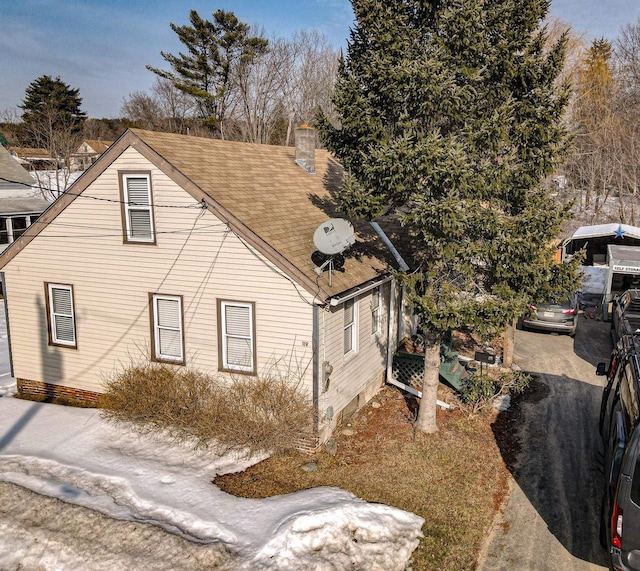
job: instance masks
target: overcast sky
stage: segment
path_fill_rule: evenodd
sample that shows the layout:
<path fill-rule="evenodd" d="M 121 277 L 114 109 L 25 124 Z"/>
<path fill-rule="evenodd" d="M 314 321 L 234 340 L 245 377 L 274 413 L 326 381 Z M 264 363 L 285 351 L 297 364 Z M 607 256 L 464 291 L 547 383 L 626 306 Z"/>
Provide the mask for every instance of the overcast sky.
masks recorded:
<path fill-rule="evenodd" d="M 24 97 L 26 87 L 35 79 L 43 75 L 58 76 L 72 88 L 79 88 L 83 103 L 82 107 L 89 117 L 119 117 L 123 99 L 135 91 L 147 91 L 156 77 L 144 65 L 168 68 L 159 51 L 178 53 L 183 47 L 169 26 L 170 22 L 180 25 L 188 23 L 188 11 L 195 8 L 202 17 L 209 18 L 216 9 L 232 10 L 241 21 L 262 26 L 268 36 L 290 37 L 294 31 L 302 29 L 319 29 L 335 46 L 344 46 L 353 18 L 349 0 L 188 0 L 4 0 L 0 0 L 0 114 L 9 111 L 19 112 L 18 106 Z M 599 37 L 615 39 L 623 25 L 640 21 L 640 0 L 552 0 L 552 12 L 588 39 Z"/>

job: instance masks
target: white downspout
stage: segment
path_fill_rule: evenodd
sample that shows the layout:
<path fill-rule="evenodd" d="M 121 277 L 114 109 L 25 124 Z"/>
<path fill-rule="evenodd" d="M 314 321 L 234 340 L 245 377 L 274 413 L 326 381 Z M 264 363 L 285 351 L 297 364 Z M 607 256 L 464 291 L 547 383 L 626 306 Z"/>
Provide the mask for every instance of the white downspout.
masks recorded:
<path fill-rule="evenodd" d="M 388 247 L 398 264 L 400 269 L 403 271 L 407 271 L 409 267 L 404 260 L 401 255 L 388 237 L 384 232 L 377 222 L 370 221 L 370 224 L 383 241 L 387 247 Z"/>

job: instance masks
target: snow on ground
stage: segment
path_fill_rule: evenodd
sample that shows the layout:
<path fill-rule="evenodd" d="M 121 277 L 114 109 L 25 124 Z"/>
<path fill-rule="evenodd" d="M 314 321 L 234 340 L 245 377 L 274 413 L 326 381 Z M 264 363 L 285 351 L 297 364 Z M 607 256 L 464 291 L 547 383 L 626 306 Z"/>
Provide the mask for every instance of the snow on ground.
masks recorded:
<path fill-rule="evenodd" d="M 232 569 L 271 570 L 403 570 L 421 536 L 422 517 L 385 505 L 368 503 L 341 489 L 324 487 L 266 499 L 243 499 L 226 494 L 210 482 L 216 475 L 242 470 L 257 460 L 227 454 L 220 455 L 214 450 L 197 450 L 156 437 L 138 435 L 124 427 L 107 423 L 96 409 L 83 409 L 26 401 L 10 397 L 16 385 L 8 372 L 7 353 L 0 348 L 0 481 L 16 484 L 43 495 L 97 511 L 117 520 L 150 523 L 180 537 L 204 544 L 220 546 L 234 558 Z M 8 517 L 0 512 L 0 568 L 25 568 L 23 558 L 37 558 L 43 542 L 35 536 L 31 542 L 5 522 Z M 63 541 L 57 551 L 49 546 L 37 564 L 44 569 L 104 569 L 99 559 L 78 568 L 77 556 L 66 553 Z M 6 344 L 6 335 L 3 331 L 4 311 L 0 311 L 0 340 Z"/>

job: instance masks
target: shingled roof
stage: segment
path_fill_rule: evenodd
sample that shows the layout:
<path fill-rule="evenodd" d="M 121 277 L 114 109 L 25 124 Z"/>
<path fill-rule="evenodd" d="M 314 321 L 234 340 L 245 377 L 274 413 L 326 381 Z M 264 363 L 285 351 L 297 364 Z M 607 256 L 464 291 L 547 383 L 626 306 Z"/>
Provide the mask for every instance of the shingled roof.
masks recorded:
<path fill-rule="evenodd" d="M 343 169 L 328 151 L 316 150 L 315 174 L 311 174 L 295 163 L 295 149 L 290 147 L 250 144 L 133 129 L 125 132 L 71 188 L 41 218 L 41 222 L 49 222 L 94 180 L 130 145 L 199 201 L 205 201 L 209 209 L 234 232 L 322 302 L 384 276 L 396 263 L 388 248 L 368 223 L 355 224 L 357 243 L 344 254 L 345 262 L 342 271 L 333 271 L 331 288 L 326 271 L 321 278 L 315 272 L 313 234 L 316 228 L 328 219 L 342 216 L 334 197 L 342 177 Z M 18 253 L 34 237 L 22 236 L 0 259 L 1 266 Z"/>
<path fill-rule="evenodd" d="M 36 181 L 2 145 L 0 145 L 0 177 L 4 183 L 14 183 L 19 187 L 33 186 Z"/>
<path fill-rule="evenodd" d="M 114 141 L 107 141 L 99 139 L 92 139 L 90 140 L 86 140 L 87 145 L 91 147 L 96 153 L 103 153 Z"/>

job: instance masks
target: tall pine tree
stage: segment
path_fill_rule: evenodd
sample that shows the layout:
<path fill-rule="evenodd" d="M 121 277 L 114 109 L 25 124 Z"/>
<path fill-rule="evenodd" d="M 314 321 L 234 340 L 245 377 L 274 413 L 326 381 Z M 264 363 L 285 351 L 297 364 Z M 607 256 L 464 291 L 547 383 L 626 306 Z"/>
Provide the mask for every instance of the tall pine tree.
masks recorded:
<path fill-rule="evenodd" d="M 166 71 L 150 66 L 146 68 L 163 78 L 168 79 L 180 90 L 194 97 L 204 124 L 217 130 L 221 137 L 225 139 L 225 126 L 239 68 L 248 65 L 257 57 L 267 50 L 268 42 L 265 38 L 250 35 L 250 26 L 240 21 L 232 12 L 218 10 L 214 13 L 212 21 L 201 18 L 196 10 L 191 10 L 189 17 L 191 25 L 178 25 L 171 23 L 170 26 L 187 49 L 187 53 L 172 54 L 161 51 L 162 57 L 169 63 L 173 71 Z"/>
<path fill-rule="evenodd" d="M 548 0 L 352 0 L 356 21 L 339 72 L 334 99 L 340 121 L 337 127 L 320 115 L 318 123 L 321 138 L 342 162 L 346 172 L 339 198 L 349 217 L 374 219 L 393 212 L 413 236 L 412 248 L 416 253 L 412 271 L 398 276 L 407 287 L 409 303 L 419 316 L 426 341 L 423 395 L 417 425 L 423 432 L 436 432 L 435 410 L 441 342 L 450 329 L 472 329 L 486 339 L 507 327 L 525 308 L 527 302 L 553 297 L 576 286 L 576 265 L 554 265 L 550 245 L 567 213 L 541 184 L 544 176 L 555 170 L 566 152 L 566 133 L 561 120 L 568 97 L 568 86 L 555 84 L 564 60 L 565 37 L 549 50 L 545 49 L 545 32 L 538 27 L 550 8 Z"/>

